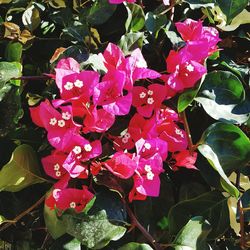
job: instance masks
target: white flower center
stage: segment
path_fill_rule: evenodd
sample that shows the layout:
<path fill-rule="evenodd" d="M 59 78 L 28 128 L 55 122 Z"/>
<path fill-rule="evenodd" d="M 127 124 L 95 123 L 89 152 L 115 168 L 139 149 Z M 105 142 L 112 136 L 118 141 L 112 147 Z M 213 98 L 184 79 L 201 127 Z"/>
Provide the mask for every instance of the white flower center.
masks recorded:
<path fill-rule="evenodd" d="M 65 83 L 64 87 L 66 90 L 71 90 L 73 87 L 73 83 L 71 82 L 66 82 L 66 85 Z"/>
<path fill-rule="evenodd" d="M 63 112 L 62 114 L 62 118 L 65 120 L 69 120 L 71 118 L 71 114 L 68 112 Z"/>
<path fill-rule="evenodd" d="M 148 95 L 153 95 L 154 92 L 152 90 L 148 90 Z"/>
<path fill-rule="evenodd" d="M 139 96 L 140 96 L 141 100 L 142 99 L 146 96 L 146 93 L 145 92 L 141 92 Z"/>
<path fill-rule="evenodd" d="M 153 104 L 154 103 L 154 99 L 151 97 L 147 99 L 147 103 L 149 104 Z"/>
<path fill-rule="evenodd" d="M 147 179 L 149 180 L 153 180 L 154 176 L 155 175 L 151 172 L 148 172 L 147 175 Z"/>
<path fill-rule="evenodd" d="M 92 150 L 92 146 L 89 144 L 85 144 L 84 146 L 84 150 L 88 152 L 90 152 Z"/>
<path fill-rule="evenodd" d="M 175 132 L 176 134 L 182 136 L 180 137 L 184 138 L 183 132 L 179 129 L 177 128 L 175 128 Z"/>
<path fill-rule="evenodd" d="M 75 208 L 76 207 L 76 203 L 75 202 L 71 202 L 70 204 L 70 208 Z"/>
<path fill-rule="evenodd" d="M 60 169 L 60 166 L 57 162 L 54 166 L 54 170 L 56 171 Z"/>
<path fill-rule="evenodd" d="M 57 123 L 57 119 L 54 117 L 55 118 L 51 118 L 49 124 L 53 126 Z"/>
<path fill-rule="evenodd" d="M 151 170 L 152 170 L 150 165 L 146 164 L 144 167 L 145 171 L 147 172 L 151 172 Z"/>
<path fill-rule="evenodd" d="M 63 120 L 59 120 L 58 123 L 59 128 L 60 127 L 64 127 L 65 125 L 65 121 Z"/>
<path fill-rule="evenodd" d="M 81 152 L 82 151 L 80 146 L 75 146 L 73 150 L 74 153 L 76 154 L 80 154 Z"/>
<path fill-rule="evenodd" d="M 189 72 L 193 72 L 194 70 L 194 66 L 193 66 L 190 64 L 189 63 L 186 67 L 186 68 Z"/>
<path fill-rule="evenodd" d="M 151 148 L 151 144 L 147 142 L 147 143 L 144 144 L 144 146 L 146 149 L 150 149 Z"/>
<path fill-rule="evenodd" d="M 56 171 L 55 175 L 58 177 L 62 176 L 61 175 L 61 171 Z"/>
<path fill-rule="evenodd" d="M 75 87 L 81 88 L 82 86 L 83 88 L 83 84 L 84 85 L 82 81 L 77 79 L 74 83 Z"/>

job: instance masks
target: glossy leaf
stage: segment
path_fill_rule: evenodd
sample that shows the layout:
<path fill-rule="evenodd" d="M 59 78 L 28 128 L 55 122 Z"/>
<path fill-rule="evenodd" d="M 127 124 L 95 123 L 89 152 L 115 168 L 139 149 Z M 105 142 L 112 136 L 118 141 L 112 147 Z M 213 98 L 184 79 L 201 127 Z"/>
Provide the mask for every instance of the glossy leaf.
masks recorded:
<path fill-rule="evenodd" d="M 245 9 L 249 2 L 248 0 L 217 0 L 217 3 L 224 14 L 226 15 L 227 19 L 227 24 L 231 24 L 230 23 L 235 16 L 236 16 Z"/>
<path fill-rule="evenodd" d="M 28 186 L 34 184 L 44 182 L 44 180 L 40 176 L 39 165 L 37 157 L 35 151 L 28 145 L 24 144 L 19 146 L 15 149 L 9 162 L 1 169 L 0 174 L 0 191 L 6 191 L 15 192 L 19 191 Z"/>
<path fill-rule="evenodd" d="M 134 4 L 127 4 L 126 7 L 128 13 L 128 17 L 126 21 L 125 26 L 126 30 L 129 31 L 135 32 L 139 31 L 144 27 L 145 21 L 145 15 L 143 10 L 140 5 Z"/>
<path fill-rule="evenodd" d="M 134 242 L 129 242 L 131 243 L 126 244 L 119 248 L 117 249 L 120 250 L 153 250 L 153 248 L 152 248 L 147 244 L 142 244 Z"/>
<path fill-rule="evenodd" d="M 22 16 L 22 21 L 24 25 L 28 30 L 33 31 L 39 26 L 41 21 L 40 16 L 39 10 L 37 9 L 35 5 L 31 5 L 31 6 L 27 8 L 24 12 Z"/>
<path fill-rule="evenodd" d="M 171 234 L 177 234 L 185 224 L 189 221 L 190 217 L 201 216 L 205 219 L 211 224 L 212 230 L 209 234 L 208 238 L 212 239 L 217 237 L 221 235 L 228 229 L 229 225 L 229 215 L 227 203 L 227 199 L 221 193 L 217 191 L 210 191 L 212 192 L 205 193 L 193 199 L 188 200 L 178 203 L 174 206 L 171 209 L 168 216 L 169 220 L 169 229 Z"/>
<path fill-rule="evenodd" d="M 137 33 L 130 32 L 132 33 L 128 33 L 122 36 L 120 41 L 119 44 L 120 47 L 124 53 L 126 55 L 133 51 L 134 49 L 142 47 L 142 45 L 144 37 L 144 33 L 142 32 L 135 32 Z"/>
<path fill-rule="evenodd" d="M 0 89 L 3 85 L 3 84 L 10 80 L 10 79 L 19 77 L 21 76 L 21 72 L 22 66 L 20 63 L 16 62 L 0 62 Z"/>
<path fill-rule="evenodd" d="M 11 62 L 16 61 L 14 62 L 19 62 L 21 61 L 22 53 L 23 46 L 22 45 L 20 42 L 9 42 L 7 46 L 6 45 L 5 53 L 5 57 L 7 61 Z"/>
<path fill-rule="evenodd" d="M 244 101 L 245 97 L 245 92 L 242 84 L 238 78 L 233 74 L 227 71 L 214 71 L 206 75 L 201 87 L 195 99 L 197 101 L 202 104 L 205 111 L 213 118 L 217 120 L 227 121 L 233 123 L 237 123 L 241 124 L 248 120 L 249 114 L 234 114 L 233 109 L 239 104 Z"/>
<path fill-rule="evenodd" d="M 243 168 L 250 159 L 250 142 L 247 136 L 237 127 L 231 124 L 219 122 L 210 126 L 204 133 L 200 141 L 201 144 L 198 148 L 201 154 L 206 157 L 209 162 L 215 170 L 219 173 L 223 180 L 221 184 L 229 193 L 237 197 L 239 193 L 237 189 L 232 185 L 228 178 L 226 174 L 230 174 L 234 170 Z"/>
<path fill-rule="evenodd" d="M 95 25 L 100 25 L 104 23 L 112 16 L 116 9 L 116 5 L 109 4 L 108 1 L 104 0 L 97 0 L 91 8 L 90 7 L 89 13 L 87 17 L 87 20 L 90 24 Z"/>
<path fill-rule="evenodd" d="M 44 218 L 46 227 L 48 231 L 54 240 L 58 238 L 66 233 L 66 230 L 63 221 L 58 218 L 55 210 L 51 210 L 45 203 L 44 208 Z"/>
<path fill-rule="evenodd" d="M 174 249 L 177 250 L 190 249 L 196 250 L 194 249 L 201 250 L 208 250 L 210 249 L 206 241 L 208 235 L 211 230 L 211 226 L 208 221 L 204 220 L 201 216 L 196 216 L 198 217 L 194 217 L 188 221 L 188 222 L 181 230 L 176 237 L 173 243 L 174 245 Z"/>
<path fill-rule="evenodd" d="M 190 5 L 191 9 L 195 9 L 199 8 L 203 7 L 201 8 L 208 7 L 213 7 L 215 5 L 216 1 L 217 0 L 184 0 L 184 2 L 186 2 Z"/>
<path fill-rule="evenodd" d="M 111 240 L 117 240 L 121 238 L 127 230 L 122 226 L 118 226 L 112 223 L 108 219 L 107 214 L 105 210 L 101 210 L 94 215 L 89 216 L 87 215 L 71 215 L 67 214 L 63 215 L 63 220 L 65 224 L 66 232 L 73 236 L 77 239 L 84 245 L 89 248 L 96 249 L 100 249 L 107 245 Z"/>
<path fill-rule="evenodd" d="M 167 24 L 168 20 L 166 16 L 164 15 L 157 15 L 152 12 L 148 12 L 145 17 L 145 25 L 150 34 L 157 38 L 160 30 L 162 28 Z"/>

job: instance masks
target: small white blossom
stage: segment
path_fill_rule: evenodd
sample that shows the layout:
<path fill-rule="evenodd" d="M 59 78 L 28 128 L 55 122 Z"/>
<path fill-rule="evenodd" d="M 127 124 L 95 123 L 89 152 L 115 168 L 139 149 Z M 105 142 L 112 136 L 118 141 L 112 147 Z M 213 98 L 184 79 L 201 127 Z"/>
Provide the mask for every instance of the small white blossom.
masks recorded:
<path fill-rule="evenodd" d="M 57 123 L 57 119 L 54 117 L 55 118 L 51 118 L 49 124 L 53 126 Z"/>
<path fill-rule="evenodd" d="M 64 87 L 66 90 L 71 90 L 73 87 L 73 83 L 71 82 L 66 82 L 66 85 L 65 83 Z"/>
<path fill-rule="evenodd" d="M 74 153 L 76 154 L 80 154 L 81 152 L 82 151 L 80 146 L 75 146 L 73 150 Z"/>
<path fill-rule="evenodd" d="M 147 103 L 149 104 L 153 104 L 154 103 L 154 99 L 151 97 L 147 99 Z"/>
<path fill-rule="evenodd" d="M 140 96 L 141 100 L 142 99 L 146 96 L 146 93 L 145 92 L 141 92 L 139 96 Z"/>
<path fill-rule="evenodd" d="M 59 120 L 58 123 L 59 128 L 60 127 L 64 127 L 65 125 L 65 121 L 63 120 Z"/>
<path fill-rule="evenodd" d="M 85 144 L 84 146 L 84 150 L 88 152 L 90 152 L 92 150 L 92 146 L 89 144 Z"/>

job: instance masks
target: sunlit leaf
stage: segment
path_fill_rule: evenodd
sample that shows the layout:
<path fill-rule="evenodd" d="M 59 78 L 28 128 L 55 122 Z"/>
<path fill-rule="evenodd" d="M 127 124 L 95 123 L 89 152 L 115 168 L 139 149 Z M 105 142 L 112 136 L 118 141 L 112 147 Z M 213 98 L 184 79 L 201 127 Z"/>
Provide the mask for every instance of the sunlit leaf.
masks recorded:
<path fill-rule="evenodd" d="M 126 7 L 128 13 L 128 17 L 125 24 L 126 30 L 129 31 L 135 32 L 139 31 L 144 27 L 145 21 L 145 17 L 143 9 L 139 5 L 135 4 L 127 4 Z"/>
<path fill-rule="evenodd" d="M 248 120 L 249 114 L 235 114 L 233 111 L 239 104 L 245 100 L 245 92 L 242 84 L 240 80 L 235 75 L 230 72 L 226 71 L 214 71 L 206 75 L 201 87 L 195 99 L 197 101 L 202 104 L 205 111 L 213 118 L 217 120 L 226 121 L 233 123 L 239 124 L 243 123 Z"/>
<path fill-rule="evenodd" d="M 0 191 L 6 191 L 15 192 L 19 191 L 28 186 L 34 184 L 44 182 L 44 179 L 40 177 L 39 165 L 37 157 L 35 151 L 28 145 L 24 144 L 19 146 L 15 149 L 9 162 L 1 169 L 0 174 Z"/>
<path fill-rule="evenodd" d="M 211 227 L 210 223 L 206 220 L 205 220 L 200 216 L 196 216 L 198 217 L 194 217 L 188 221 L 188 222 L 181 230 L 178 234 L 173 242 L 174 248 L 176 250 L 182 250 L 186 249 L 193 250 L 200 249 L 205 250 L 209 250 L 209 246 L 206 242 L 207 237 L 212 228 Z"/>
<path fill-rule="evenodd" d="M 24 25 L 28 30 L 33 31 L 39 26 L 41 21 L 40 16 L 39 10 L 33 5 L 31 6 L 25 10 L 22 16 L 22 21 Z"/>
<path fill-rule="evenodd" d="M 117 249 L 120 250 L 154 250 L 147 244 L 142 244 L 134 242 L 129 242 L 131 243 L 126 244 L 119 248 Z"/>

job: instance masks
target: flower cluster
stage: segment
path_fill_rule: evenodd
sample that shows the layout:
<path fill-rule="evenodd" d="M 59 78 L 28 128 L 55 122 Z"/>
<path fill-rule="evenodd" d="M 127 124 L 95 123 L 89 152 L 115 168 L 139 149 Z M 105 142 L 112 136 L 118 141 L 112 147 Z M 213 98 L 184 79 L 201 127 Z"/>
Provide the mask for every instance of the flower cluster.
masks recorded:
<path fill-rule="evenodd" d="M 166 61 L 169 75 L 163 76 L 157 72 L 147 68 L 147 64 L 140 50 L 136 48 L 129 56 L 125 56 L 119 47 L 110 43 L 100 56 L 107 71 L 102 75 L 94 70 L 81 70 L 80 64 L 72 58 L 61 59 L 56 66 L 54 78 L 60 93 L 60 98 L 51 101 L 45 100 L 38 106 L 30 108 L 31 116 L 34 123 L 47 131 L 47 139 L 54 148 L 50 155 L 41 159 L 46 174 L 57 180 L 50 195 L 45 202 L 52 209 L 56 208 L 60 211 L 71 208 L 80 213 L 94 196 L 84 184 L 81 189 L 72 188 L 71 182 L 79 179 L 81 184 L 86 179 L 105 174 L 111 174 L 118 179 L 131 179 L 133 184 L 128 196 L 129 201 L 146 199 L 147 196 L 158 197 L 160 190 L 160 174 L 164 172 L 163 163 L 167 162 L 174 171 L 181 167 L 195 169 L 196 153 L 190 154 L 187 148 L 188 144 L 186 132 L 182 128 L 182 122 L 177 113 L 165 105 L 166 101 L 173 93 L 180 92 L 185 88 L 192 87 L 195 83 L 206 71 L 202 63 L 204 59 L 216 50 L 216 44 L 219 40 L 217 32 L 213 28 L 202 27 L 202 23 L 188 19 L 183 23 L 177 23 L 176 27 L 186 42 L 186 46 L 177 52 L 171 51 Z M 121 117 L 125 117 L 126 123 L 120 124 Z M 162 78 L 166 80 L 166 86 L 160 82 Z"/>
<path fill-rule="evenodd" d="M 220 40 L 218 31 L 212 27 L 207 27 L 202 25 L 202 21 L 195 21 L 191 19 L 187 19 L 183 22 L 179 22 L 175 23 L 175 25 L 182 38 L 186 44 L 183 48 L 178 51 L 171 50 L 166 60 L 167 65 L 167 69 L 168 75 L 165 75 L 161 78 L 165 81 L 168 92 L 167 98 L 171 98 L 178 93 L 182 92 L 185 88 L 189 88 L 193 87 L 198 80 L 206 73 L 206 69 L 204 65 L 205 59 L 216 51 L 217 51 L 217 44 Z"/>

